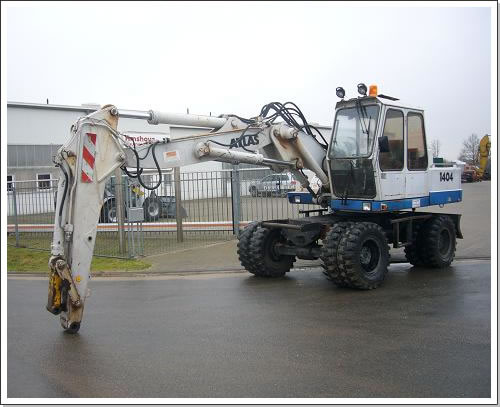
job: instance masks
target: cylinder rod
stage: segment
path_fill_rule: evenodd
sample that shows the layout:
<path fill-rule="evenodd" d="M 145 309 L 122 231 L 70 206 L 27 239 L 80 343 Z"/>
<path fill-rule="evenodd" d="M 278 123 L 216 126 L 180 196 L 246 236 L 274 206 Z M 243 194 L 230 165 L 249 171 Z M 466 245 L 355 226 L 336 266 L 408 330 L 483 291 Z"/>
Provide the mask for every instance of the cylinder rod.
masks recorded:
<path fill-rule="evenodd" d="M 196 127 L 202 127 L 218 129 L 222 127 L 227 122 L 227 118 L 199 115 L 185 114 L 154 111 L 153 110 L 147 111 L 128 110 L 118 109 L 114 112 L 120 117 L 147 120 L 149 124 L 155 125 L 160 124 L 165 124 L 185 126 Z"/>
<path fill-rule="evenodd" d="M 151 112 L 147 111 L 126 110 L 120 109 L 117 111 L 119 117 L 124 118 L 132 118 L 137 119 L 150 120 L 151 118 Z"/>

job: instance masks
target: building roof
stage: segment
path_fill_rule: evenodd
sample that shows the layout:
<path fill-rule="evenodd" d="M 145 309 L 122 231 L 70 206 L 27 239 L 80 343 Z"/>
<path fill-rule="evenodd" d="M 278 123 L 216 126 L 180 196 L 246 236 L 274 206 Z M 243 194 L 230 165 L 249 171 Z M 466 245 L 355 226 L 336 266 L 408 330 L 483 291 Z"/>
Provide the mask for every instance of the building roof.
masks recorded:
<path fill-rule="evenodd" d="M 29 103 L 23 102 L 7 101 L 7 107 L 15 107 L 24 108 L 39 109 L 54 110 L 73 111 L 77 111 L 87 113 L 87 114 L 96 111 L 101 107 L 98 105 L 85 105 L 77 106 L 63 105 L 47 104 Z"/>

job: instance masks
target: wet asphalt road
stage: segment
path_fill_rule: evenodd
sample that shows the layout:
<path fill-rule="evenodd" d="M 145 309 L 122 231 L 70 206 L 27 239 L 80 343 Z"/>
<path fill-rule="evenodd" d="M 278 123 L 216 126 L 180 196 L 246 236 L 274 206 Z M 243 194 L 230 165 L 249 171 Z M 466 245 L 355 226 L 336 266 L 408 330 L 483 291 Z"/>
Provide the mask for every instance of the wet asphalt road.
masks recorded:
<path fill-rule="evenodd" d="M 47 279 L 8 278 L 8 397 L 370 397 L 490 397 L 490 263 L 486 261 L 456 261 L 451 269 L 437 271 L 412 269 L 408 264 L 392 265 L 384 287 L 367 292 L 335 288 L 318 270 L 292 272 L 281 280 L 262 280 L 243 273 L 138 279 L 96 279 L 91 282 L 92 294 L 88 302 L 80 335 L 66 335 L 60 330 L 58 319 L 44 310 Z"/>

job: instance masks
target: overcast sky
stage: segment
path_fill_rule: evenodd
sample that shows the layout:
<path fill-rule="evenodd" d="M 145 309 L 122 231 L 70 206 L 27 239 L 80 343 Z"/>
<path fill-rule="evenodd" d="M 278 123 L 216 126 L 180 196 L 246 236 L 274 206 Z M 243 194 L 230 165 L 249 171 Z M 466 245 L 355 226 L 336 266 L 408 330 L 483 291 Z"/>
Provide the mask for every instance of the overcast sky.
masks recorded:
<path fill-rule="evenodd" d="M 350 96 L 355 96 L 356 83 L 377 84 L 381 93 L 392 95 L 426 110 L 428 139 L 441 139 L 443 156 L 456 160 L 463 140 L 472 133 L 483 135 L 490 132 L 491 112 L 491 12 L 489 8 L 349 7 L 331 3 L 182 3 L 48 4 L 29 3 L 20 7 L 10 4 L 2 8 L 7 13 L 7 96 L 9 101 L 44 103 L 78 105 L 89 102 L 110 103 L 126 109 L 155 109 L 167 111 L 205 114 L 235 113 L 244 116 L 255 116 L 264 104 L 271 101 L 292 101 L 299 105 L 310 122 L 332 124 L 336 100 L 335 88 L 342 85 Z"/>

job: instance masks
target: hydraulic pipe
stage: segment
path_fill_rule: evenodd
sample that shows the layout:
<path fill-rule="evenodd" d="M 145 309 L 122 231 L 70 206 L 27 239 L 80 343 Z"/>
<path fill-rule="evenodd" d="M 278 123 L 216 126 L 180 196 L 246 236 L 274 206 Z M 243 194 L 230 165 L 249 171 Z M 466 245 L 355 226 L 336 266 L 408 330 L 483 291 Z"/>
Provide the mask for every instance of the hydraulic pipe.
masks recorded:
<path fill-rule="evenodd" d="M 262 154 L 256 153 L 249 153 L 211 146 L 206 143 L 199 143 L 196 149 L 196 153 L 200 158 L 206 156 L 219 161 L 237 163 L 244 163 L 256 165 L 264 164 L 265 165 L 274 165 L 289 168 L 296 168 L 296 162 L 291 162 L 274 159 L 265 158 Z"/>
<path fill-rule="evenodd" d="M 129 118 L 147 120 L 149 124 L 155 125 L 160 124 L 166 124 L 196 127 L 203 127 L 217 129 L 221 128 L 227 121 L 227 119 L 218 117 L 198 115 L 163 112 L 150 110 L 150 111 L 125 110 L 121 109 L 116 109 L 111 113 L 123 118 Z"/>

